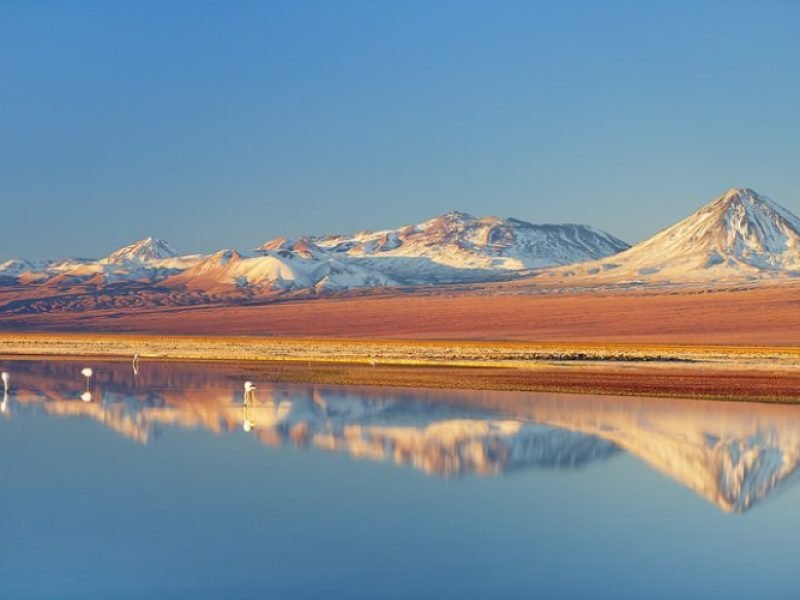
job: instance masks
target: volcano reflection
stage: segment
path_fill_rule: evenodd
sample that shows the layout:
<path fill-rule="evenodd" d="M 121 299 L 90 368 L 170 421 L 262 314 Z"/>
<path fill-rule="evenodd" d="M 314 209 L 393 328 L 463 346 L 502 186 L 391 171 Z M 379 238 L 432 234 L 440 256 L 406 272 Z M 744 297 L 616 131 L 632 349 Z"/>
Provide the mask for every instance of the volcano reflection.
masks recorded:
<path fill-rule="evenodd" d="M 128 367 L 109 363 L 97 368 L 93 403 L 80 402 L 81 386 L 74 384 L 78 368 L 70 363 L 21 362 L 12 364 L 15 388 L 4 403 L 4 409 L 40 411 L 53 416 L 91 418 L 129 438 L 145 444 L 170 427 L 201 428 L 219 434 L 245 431 L 267 445 L 286 445 L 346 453 L 355 458 L 386 461 L 446 477 L 474 474 L 491 475 L 527 468 L 576 468 L 627 451 L 727 512 L 744 512 L 794 480 L 800 463 L 800 411 L 795 407 L 641 398 L 485 392 L 405 391 L 327 386 L 258 383 L 258 395 L 243 399 L 240 373 L 228 365 L 148 364 L 133 381 Z"/>

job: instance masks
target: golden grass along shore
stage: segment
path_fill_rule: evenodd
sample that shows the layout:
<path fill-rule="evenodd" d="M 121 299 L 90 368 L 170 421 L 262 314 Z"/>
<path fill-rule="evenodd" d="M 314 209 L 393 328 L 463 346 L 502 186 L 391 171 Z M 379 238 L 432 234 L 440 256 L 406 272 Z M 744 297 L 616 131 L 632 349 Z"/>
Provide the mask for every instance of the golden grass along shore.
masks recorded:
<path fill-rule="evenodd" d="M 364 340 L 80 334 L 20 334 L 0 333 L 0 359 L 10 360 L 23 358 L 129 360 L 137 353 L 142 360 L 209 361 L 238 361 L 255 377 L 275 381 L 363 385 L 469 389 L 543 391 L 660 396 L 800 403 L 800 350 L 788 347 L 659 345 L 499 342 Z"/>
<path fill-rule="evenodd" d="M 523 368 L 549 363 L 586 363 L 599 362 L 704 365 L 757 368 L 800 368 L 800 348 L 780 346 L 703 346 L 689 345 L 552 342 L 543 343 L 468 341 L 417 341 L 194 336 L 162 336 L 111 334 L 26 333 L 0 333 L 0 356 L 40 356 L 63 357 L 90 356 L 112 358 L 126 358 L 137 354 L 142 358 L 170 360 L 210 360 L 315 362 L 363 364 L 450 366 Z"/>

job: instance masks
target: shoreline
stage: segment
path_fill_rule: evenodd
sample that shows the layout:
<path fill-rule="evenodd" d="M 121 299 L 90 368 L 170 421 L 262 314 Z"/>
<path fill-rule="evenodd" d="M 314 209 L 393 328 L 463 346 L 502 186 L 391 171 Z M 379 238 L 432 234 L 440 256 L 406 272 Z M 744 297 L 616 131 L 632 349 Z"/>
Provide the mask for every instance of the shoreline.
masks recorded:
<path fill-rule="evenodd" d="M 275 382 L 418 388 L 544 392 L 667 397 L 712 400 L 800 404 L 800 350 L 786 347 L 752 346 L 715 346 L 499 342 L 311 339 L 90 334 L 0 333 L 0 360 L 79 360 L 128 361 L 138 352 L 141 361 L 236 362 L 254 377 Z"/>

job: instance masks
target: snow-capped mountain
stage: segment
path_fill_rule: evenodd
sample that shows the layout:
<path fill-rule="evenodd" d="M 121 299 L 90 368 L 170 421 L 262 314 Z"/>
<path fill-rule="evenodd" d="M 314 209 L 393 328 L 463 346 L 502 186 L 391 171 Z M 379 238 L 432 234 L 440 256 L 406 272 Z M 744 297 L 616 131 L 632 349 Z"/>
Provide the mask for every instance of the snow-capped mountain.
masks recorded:
<path fill-rule="evenodd" d="M 540 290 L 645 285 L 693 285 L 708 286 L 800 276 L 800 219 L 781 206 L 749 189 L 732 189 L 688 217 L 632 248 L 608 233 L 583 225 L 537 225 L 511 218 L 477 217 L 455 211 L 415 225 L 357 234 L 273 239 L 251 253 L 225 249 L 208 255 L 181 255 L 165 242 L 151 237 L 124 247 L 101 259 L 72 259 L 34 262 L 16 258 L 0 264 L 0 291 L 14 289 L 7 295 L 15 312 L 47 312 L 51 310 L 85 310 L 96 307 L 158 306 L 218 302 L 265 301 L 288 293 L 295 297 L 374 288 L 427 286 L 519 280 L 511 290 L 521 294 L 529 286 Z"/>
<path fill-rule="evenodd" d="M 90 286 L 91 293 L 115 291 L 109 287 L 124 284 L 123 293 L 129 301 L 136 285 L 145 285 L 147 294 L 167 294 L 174 303 L 175 293 L 195 295 L 191 303 L 202 302 L 204 296 L 213 295 L 217 301 L 229 293 L 232 301 L 287 292 L 316 293 L 380 287 L 490 281 L 518 276 L 535 267 L 558 265 L 605 256 L 625 249 L 627 245 L 610 235 L 583 225 L 535 225 L 514 219 L 478 218 L 454 212 L 421 223 L 396 229 L 345 236 L 302 237 L 298 239 L 278 238 L 264 244 L 253 253 L 223 250 L 207 255 L 181 255 L 164 241 L 149 237 L 122 248 L 99 260 L 79 259 L 35 263 L 19 259 L 0 264 L 1 281 L 30 286 L 52 285 L 61 289 L 78 286 Z M 37 296 L 37 311 L 48 311 L 48 304 Z"/>
<path fill-rule="evenodd" d="M 234 288 L 252 292 L 298 290 L 342 290 L 366 287 L 379 287 L 397 285 L 394 281 L 380 273 L 338 259 L 323 252 L 319 253 L 292 252 L 288 250 L 264 251 L 257 255 L 248 256 L 234 250 L 223 250 L 201 259 L 190 267 L 165 281 L 170 285 L 184 285 L 188 288 L 219 292 Z"/>
<path fill-rule="evenodd" d="M 52 263 L 48 262 L 30 261 L 26 259 L 15 258 L 0 263 L 0 276 L 11 277 L 17 277 L 25 273 L 39 272 L 47 267 Z"/>
<path fill-rule="evenodd" d="M 181 256 L 164 241 L 150 237 L 124 247 L 101 259 L 65 259 L 57 261 L 28 261 L 24 259 L 13 259 L 0 264 L 0 277 L 10 277 L 21 283 L 32 285 L 49 283 L 55 285 L 72 285 L 78 283 L 94 283 L 99 285 L 122 282 L 155 282 L 182 271 L 199 260 L 198 256 Z"/>
<path fill-rule="evenodd" d="M 148 237 L 135 243 L 119 249 L 104 259 L 104 263 L 113 264 L 141 263 L 158 261 L 177 257 L 178 253 L 168 244 L 162 240 L 152 237 Z"/>
<path fill-rule="evenodd" d="M 669 282 L 676 283 L 746 281 L 800 275 L 800 219 L 782 206 L 748 188 L 733 188 L 686 218 L 627 250 L 607 259 L 593 261 L 565 269 L 553 270 L 550 276 L 561 280 L 577 275 L 603 281 L 628 282 Z"/>
<path fill-rule="evenodd" d="M 395 281 L 407 284 L 423 284 L 490 280 L 500 275 L 550 266 L 570 264 L 612 255 L 630 246 L 609 234 L 585 225 L 535 225 L 521 220 L 492 217 L 477 218 L 465 213 L 455 211 L 427 221 L 394 229 L 360 233 L 350 236 L 331 236 L 305 237 L 295 240 L 281 238 L 267 242 L 257 250 L 264 251 L 286 250 L 305 256 L 317 256 L 325 252 L 372 271 L 378 271 Z"/>

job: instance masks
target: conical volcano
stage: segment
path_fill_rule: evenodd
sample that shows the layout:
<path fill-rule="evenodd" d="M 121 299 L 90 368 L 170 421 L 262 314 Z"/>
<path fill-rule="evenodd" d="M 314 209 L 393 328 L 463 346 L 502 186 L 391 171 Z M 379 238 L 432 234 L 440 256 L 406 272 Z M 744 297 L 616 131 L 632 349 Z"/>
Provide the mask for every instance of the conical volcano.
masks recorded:
<path fill-rule="evenodd" d="M 605 281 L 675 282 L 705 282 L 762 279 L 800 274 L 800 219 L 788 210 L 749 188 L 733 188 L 686 218 L 627 250 L 608 258 L 554 271 L 552 276 L 575 275 L 592 276 Z"/>

